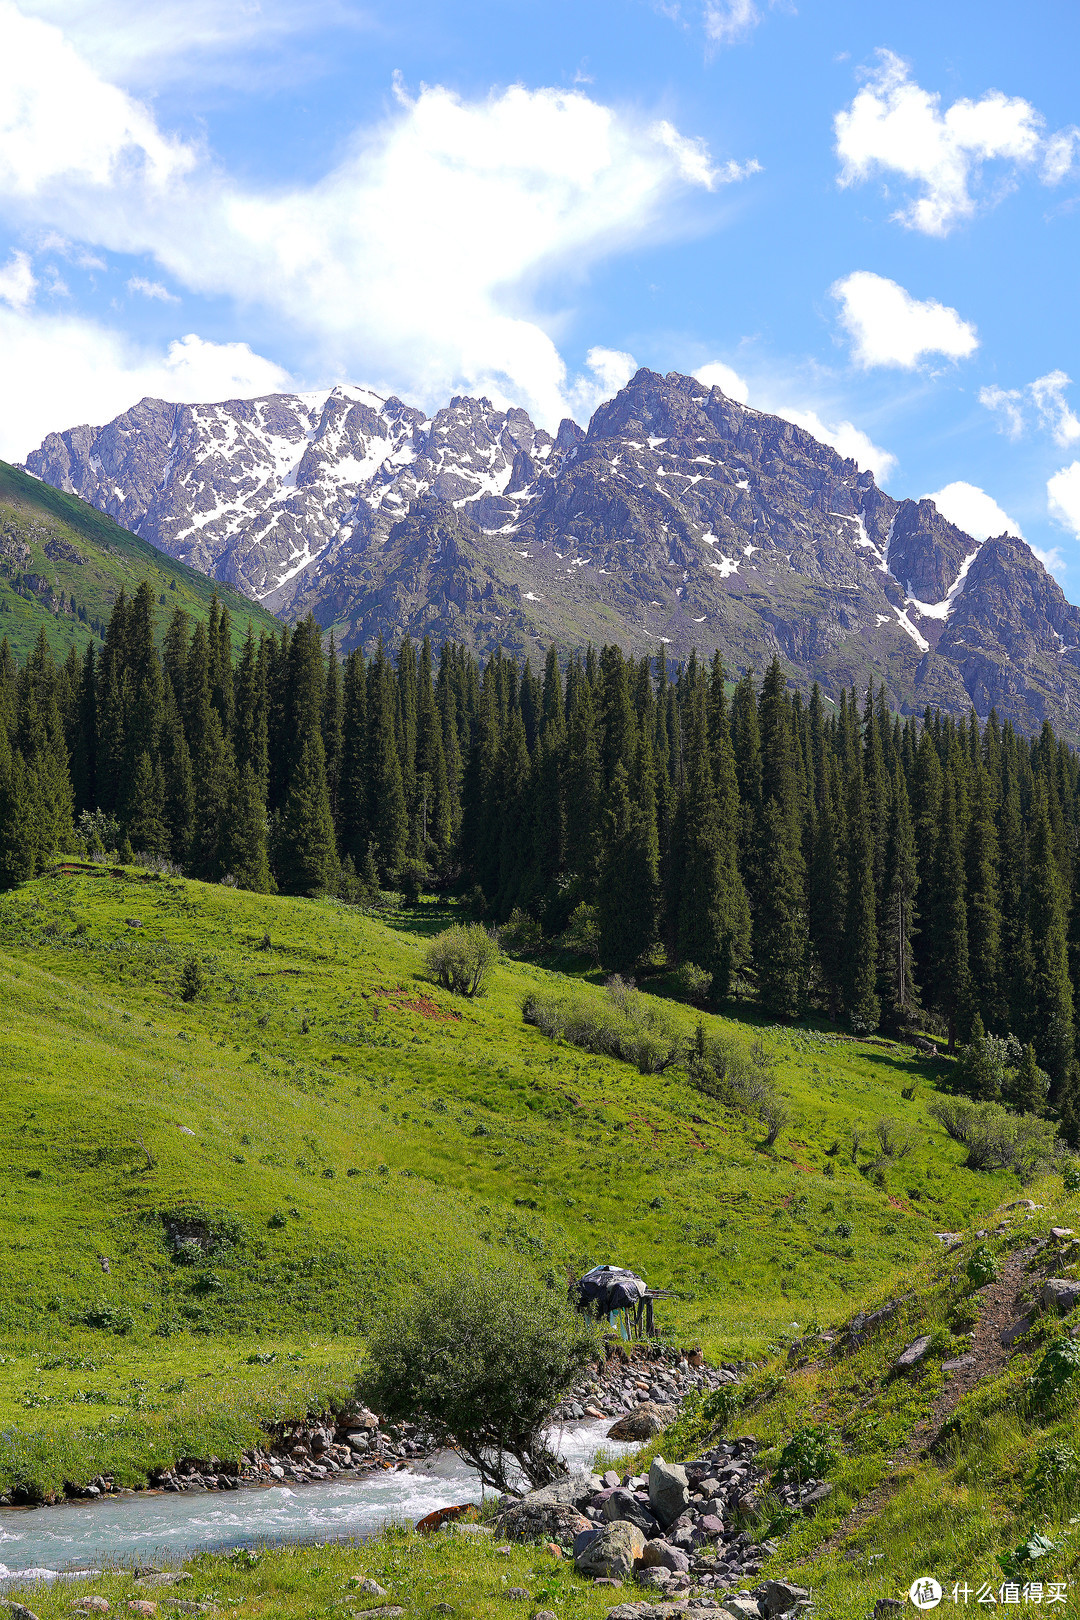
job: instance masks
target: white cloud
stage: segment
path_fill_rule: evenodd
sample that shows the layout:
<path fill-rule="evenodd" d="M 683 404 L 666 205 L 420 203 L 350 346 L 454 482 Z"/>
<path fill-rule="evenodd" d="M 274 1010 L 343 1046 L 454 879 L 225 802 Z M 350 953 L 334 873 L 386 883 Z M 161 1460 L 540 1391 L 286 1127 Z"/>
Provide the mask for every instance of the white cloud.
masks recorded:
<path fill-rule="evenodd" d="M 976 212 L 976 194 L 984 161 L 1000 160 L 1010 165 L 1010 172 L 1035 160 L 1043 148 L 1042 119 L 1029 102 L 991 89 L 976 101 L 961 98 L 942 111 L 940 96 L 926 91 L 909 78 L 908 64 L 890 51 L 878 51 L 878 67 L 847 108 L 834 119 L 837 153 L 841 161 L 840 185 L 849 186 L 882 172 L 897 174 L 914 183 L 919 193 L 892 217 L 911 228 L 939 237 Z M 1046 144 L 1046 161 L 1056 174 L 1062 159 L 1061 136 Z"/>
<path fill-rule="evenodd" d="M 1020 438 L 1027 424 L 1027 409 L 1032 407 L 1041 427 L 1050 432 L 1056 444 L 1063 448 L 1080 439 L 1080 420 L 1065 400 L 1065 391 L 1071 384 L 1071 378 L 1059 368 L 1018 389 L 1004 390 L 995 385 L 981 388 L 978 401 L 997 415 L 1002 430 L 1012 439 Z"/>
<path fill-rule="evenodd" d="M 736 177 L 730 166 L 714 165 L 703 143 L 683 136 L 670 125 L 606 107 L 581 92 L 513 87 L 470 102 L 440 87 L 425 87 L 412 99 L 402 91 L 382 125 L 358 132 L 340 162 L 317 183 L 301 188 L 254 191 L 233 182 L 196 149 L 161 133 L 144 107 L 99 79 L 52 28 L 0 1 L 0 55 L 15 66 L 11 112 L 0 111 L 0 188 L 19 199 L 18 224 L 49 229 L 109 251 L 153 256 L 178 289 L 264 306 L 308 349 L 310 369 L 321 376 L 357 375 L 430 404 L 457 390 L 523 403 L 548 425 L 565 414 L 575 394 L 546 318 L 537 313 L 537 295 L 546 276 L 581 277 L 601 258 L 677 228 L 679 204 L 688 188 L 714 188 Z"/>
<path fill-rule="evenodd" d="M 50 431 L 84 422 L 101 424 L 148 395 L 176 401 L 197 402 L 259 395 L 290 388 L 293 381 L 281 367 L 254 352 L 244 343 L 215 344 L 192 334 L 171 343 L 165 353 L 140 350 L 116 332 L 76 316 L 46 316 L 0 309 L 0 376 L 19 378 L 19 387 L 0 390 L 0 458 L 19 461 Z"/>
<path fill-rule="evenodd" d="M 829 445 L 845 458 L 853 459 L 861 469 L 872 471 L 879 482 L 885 481 L 896 466 L 896 458 L 889 452 L 874 444 L 868 435 L 846 419 L 830 425 L 812 408 L 775 402 L 767 389 L 764 395 L 756 400 L 756 407 L 801 427 L 819 441 Z M 724 362 L 716 361 L 699 368 L 693 376 L 706 387 L 719 387 L 728 398 L 745 405 L 750 403 L 751 388 L 747 380 Z"/>
<path fill-rule="evenodd" d="M 1004 390 L 997 385 L 990 385 L 980 389 L 978 397 L 980 403 L 998 417 L 1001 430 L 1013 439 L 1020 438 L 1024 428 L 1023 393 L 1020 389 Z"/>
<path fill-rule="evenodd" d="M 879 484 L 885 482 L 897 464 L 895 456 L 873 443 L 869 436 L 846 420 L 830 425 L 823 421 L 816 411 L 804 408 L 774 407 L 774 413 L 803 428 L 814 437 L 835 449 L 841 456 L 854 460 L 861 469 L 872 471 Z"/>
<path fill-rule="evenodd" d="M 979 487 L 964 481 L 956 481 L 922 498 L 934 501 L 941 515 L 967 534 L 980 541 L 1005 534 L 1023 538 L 1021 529 L 1003 510 L 994 499 Z"/>
<path fill-rule="evenodd" d="M 749 400 L 749 386 L 746 380 L 724 362 L 717 361 L 705 365 L 694 373 L 696 379 L 708 388 L 718 387 L 729 398 L 741 404 L 747 404 Z"/>
<path fill-rule="evenodd" d="M 181 301 L 178 296 L 172 293 L 160 282 L 152 281 L 140 276 L 131 276 L 126 283 L 127 289 L 130 293 L 143 296 L 149 299 L 169 303 L 177 303 Z"/>
<path fill-rule="evenodd" d="M 307 38 L 322 27 L 362 27 L 367 21 L 366 11 L 348 0 L 167 0 L 156 0 L 149 6 L 142 0 L 20 0 L 20 9 L 26 14 L 60 26 L 82 56 L 101 74 L 124 83 L 152 87 L 197 76 L 201 83 L 211 76 L 218 82 L 245 82 L 250 76 L 252 55 L 264 57 L 300 32 Z M 295 74 L 297 53 L 294 48 L 287 54 Z"/>
<path fill-rule="evenodd" d="M 720 45 L 732 44 L 748 37 L 761 21 L 761 14 L 753 0 L 707 0 L 704 13 L 705 36 L 713 43 Z"/>
<path fill-rule="evenodd" d="M 603 347 L 593 347 L 587 352 L 586 363 L 590 375 L 576 378 L 569 392 L 578 420 L 587 420 L 599 404 L 615 395 L 630 379 L 639 368 L 632 354 Z"/>
<path fill-rule="evenodd" d="M 37 282 L 32 269 L 30 256 L 25 251 L 15 250 L 6 266 L 0 268 L 0 300 L 17 310 L 25 309 L 32 303 L 37 286 Z"/>
<path fill-rule="evenodd" d="M 1080 141 L 1080 130 L 1075 125 L 1056 133 L 1046 141 L 1039 175 L 1045 185 L 1053 186 L 1061 183 L 1072 171 Z"/>
<path fill-rule="evenodd" d="M 1048 508 L 1052 518 L 1070 531 L 1075 537 L 1080 538 L 1080 461 L 1074 461 L 1068 466 L 1063 468 L 1047 481 Z"/>
<path fill-rule="evenodd" d="M 857 271 L 835 283 L 830 292 L 841 304 L 840 319 L 853 341 L 855 360 L 864 367 L 891 366 L 912 370 L 925 355 L 939 355 L 955 360 L 970 355 L 979 345 L 974 325 L 962 319 L 956 310 L 934 300 L 918 301 L 897 283 L 868 271 Z"/>

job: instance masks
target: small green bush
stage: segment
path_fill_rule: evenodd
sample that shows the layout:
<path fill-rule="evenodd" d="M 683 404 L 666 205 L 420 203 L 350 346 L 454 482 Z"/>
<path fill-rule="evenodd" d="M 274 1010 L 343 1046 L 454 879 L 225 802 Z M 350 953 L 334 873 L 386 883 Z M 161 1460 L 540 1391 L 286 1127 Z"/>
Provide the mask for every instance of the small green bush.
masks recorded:
<path fill-rule="evenodd" d="M 1052 1409 L 1062 1395 L 1075 1387 L 1080 1387 L 1080 1342 L 1063 1336 L 1050 1345 L 1035 1371 L 1032 1382 L 1032 1395 L 1035 1407 L 1042 1413 Z"/>
<path fill-rule="evenodd" d="M 835 1463 L 838 1455 L 836 1437 L 831 1428 L 826 1425 L 810 1425 L 797 1428 L 782 1449 L 777 1465 L 775 1476 L 779 1482 L 800 1483 L 809 1479 L 821 1479 Z"/>
<path fill-rule="evenodd" d="M 691 961 L 686 961 L 680 965 L 672 976 L 672 987 L 679 998 L 692 1004 L 699 1005 L 708 1000 L 712 981 L 712 975 Z"/>
<path fill-rule="evenodd" d="M 102 1303 L 85 1311 L 80 1320 L 89 1328 L 105 1331 L 110 1331 L 119 1336 L 127 1335 L 134 1329 L 134 1316 L 128 1308 L 107 1303 Z"/>
<path fill-rule="evenodd" d="M 530 955 L 540 950 L 544 942 L 543 930 L 540 924 L 521 908 L 515 907 L 512 911 L 508 922 L 498 930 L 499 941 L 504 950 L 517 955 Z"/>
<path fill-rule="evenodd" d="M 1080 1482 L 1080 1459 L 1072 1446 L 1059 1443 L 1051 1443 L 1040 1448 L 1036 1455 L 1026 1483 L 1029 1492 L 1039 1498 L 1073 1491 Z"/>
<path fill-rule="evenodd" d="M 484 993 L 491 970 L 498 958 L 498 943 L 481 924 L 454 925 L 434 938 L 428 946 L 426 954 L 426 970 L 442 987 L 456 994 L 473 997 Z"/>
<path fill-rule="evenodd" d="M 205 969 L 199 958 L 192 953 L 186 957 L 182 970 L 180 984 L 180 994 L 183 1001 L 189 1003 L 207 992 L 209 983 Z"/>
<path fill-rule="evenodd" d="M 385 1317 L 368 1343 L 370 1370 L 359 1387 L 364 1400 L 389 1421 L 416 1421 L 439 1445 L 454 1443 L 487 1484 L 506 1494 L 521 1494 L 513 1477 L 516 1465 L 533 1487 L 549 1483 L 564 1471 L 543 1435 L 554 1407 L 599 1350 L 598 1327 L 570 1305 L 562 1291 L 548 1289 L 517 1268 L 491 1268 L 433 1279 Z"/>
<path fill-rule="evenodd" d="M 989 1246 L 983 1243 L 974 1250 L 965 1267 L 967 1277 L 975 1288 L 983 1288 L 996 1279 L 999 1273 L 999 1262 Z"/>
<path fill-rule="evenodd" d="M 1062 1173 L 1065 1190 L 1072 1192 L 1080 1190 L 1080 1162 L 1070 1162 L 1063 1167 Z"/>
<path fill-rule="evenodd" d="M 665 1006 L 654 998 L 643 995 L 617 975 L 608 981 L 604 998 L 580 994 L 565 996 L 531 992 L 523 999 L 523 1018 L 550 1038 L 565 1040 L 592 1053 L 610 1055 L 636 1065 L 641 1073 L 660 1073 L 683 1058 L 685 1043 Z"/>

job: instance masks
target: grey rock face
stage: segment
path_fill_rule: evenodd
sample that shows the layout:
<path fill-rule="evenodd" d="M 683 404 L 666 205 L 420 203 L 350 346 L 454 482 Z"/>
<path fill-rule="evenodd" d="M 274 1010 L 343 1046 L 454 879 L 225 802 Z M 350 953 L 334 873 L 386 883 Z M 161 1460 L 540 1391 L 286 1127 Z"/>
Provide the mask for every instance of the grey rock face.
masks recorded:
<path fill-rule="evenodd" d="M 644 1542 L 639 1530 L 622 1520 L 608 1525 L 574 1556 L 578 1571 L 588 1576 L 622 1578 L 631 1572 L 644 1547 Z"/>
<path fill-rule="evenodd" d="M 919 1337 L 898 1356 L 894 1365 L 897 1370 L 907 1370 L 919 1364 L 925 1357 L 929 1351 L 931 1340 L 929 1334 Z"/>
<path fill-rule="evenodd" d="M 661 1526 L 670 1526 L 685 1510 L 689 1501 L 689 1492 L 686 1472 L 683 1467 L 666 1463 L 662 1457 L 657 1457 L 651 1465 L 649 1475 L 649 1502 Z"/>
<path fill-rule="evenodd" d="M 1080 1282 L 1075 1279 L 1050 1279 L 1044 1285 L 1040 1293 L 1040 1303 L 1045 1307 L 1052 1307 L 1063 1313 L 1073 1310 L 1080 1302 Z"/>
<path fill-rule="evenodd" d="M 876 673 L 899 712 L 921 712 L 928 702 L 957 713 L 997 711 L 1023 731 L 1039 730 L 1044 717 L 1073 740 L 1080 736 L 1080 616 L 1023 541 L 1004 536 L 978 543 L 944 519 L 931 501 L 895 501 L 853 463 L 786 421 L 745 407 L 687 377 L 642 371 L 594 415 L 587 432 L 566 421 L 553 439 L 522 411 L 459 396 L 429 419 L 417 409 L 362 388 L 190 406 L 148 399 L 103 427 L 77 427 L 48 436 L 26 465 L 46 482 L 78 494 L 164 550 L 295 619 L 310 609 L 344 649 L 401 636 L 463 639 L 484 655 L 498 645 L 523 653 L 558 642 L 619 639 L 633 653 L 720 649 L 730 669 L 761 668 L 776 654 L 803 688 L 818 679 L 828 695 Z"/>
<path fill-rule="evenodd" d="M 810 1596 L 808 1589 L 785 1581 L 767 1581 L 761 1600 L 761 1608 L 767 1620 L 775 1620 L 776 1616 L 784 1615 L 795 1609 L 798 1604 Z"/>

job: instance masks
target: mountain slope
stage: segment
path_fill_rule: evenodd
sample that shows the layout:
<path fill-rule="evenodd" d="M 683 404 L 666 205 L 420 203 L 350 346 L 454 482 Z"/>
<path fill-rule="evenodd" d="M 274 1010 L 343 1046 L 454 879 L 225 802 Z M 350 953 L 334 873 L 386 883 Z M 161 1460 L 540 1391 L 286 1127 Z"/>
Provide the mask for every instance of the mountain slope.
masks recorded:
<path fill-rule="evenodd" d="M 121 588 L 131 595 L 143 580 L 151 582 L 158 599 L 159 629 L 177 605 L 197 618 L 207 619 L 214 590 L 233 618 L 234 639 L 244 635 L 248 618 L 258 627 L 274 627 L 274 618 L 263 607 L 182 564 L 166 560 L 155 546 L 118 526 L 111 518 L 71 494 L 64 493 L 0 461 L 0 629 L 21 659 L 30 650 L 44 624 L 54 652 L 62 657 L 72 643 L 80 650 L 104 627 Z"/>
<path fill-rule="evenodd" d="M 27 462 L 34 474 L 99 506 L 172 555 L 239 587 L 290 619 L 309 611 L 347 647 L 410 634 L 464 640 L 481 652 L 614 641 L 637 653 L 663 648 L 676 657 L 717 647 L 735 670 L 779 656 L 800 686 L 818 679 L 829 694 L 876 674 L 901 713 L 936 703 L 957 714 L 991 705 L 1027 732 L 1048 718 L 1068 737 L 1080 736 L 1080 616 L 1022 540 L 976 541 L 946 521 L 930 501 L 895 501 L 857 466 L 791 423 L 738 404 L 690 378 L 643 371 L 593 415 L 587 434 L 567 420 L 553 439 L 519 410 L 499 411 L 486 400 L 456 398 L 433 417 L 360 388 L 191 407 L 146 400 L 100 430 L 82 427 L 50 436 Z"/>

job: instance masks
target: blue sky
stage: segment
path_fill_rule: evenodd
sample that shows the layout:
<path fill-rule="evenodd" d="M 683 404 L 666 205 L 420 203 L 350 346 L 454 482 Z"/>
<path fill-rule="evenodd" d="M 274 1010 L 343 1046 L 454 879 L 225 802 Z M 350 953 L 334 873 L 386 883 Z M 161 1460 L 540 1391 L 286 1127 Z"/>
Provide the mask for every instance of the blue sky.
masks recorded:
<path fill-rule="evenodd" d="M 946 513 L 978 536 L 1011 526 L 1050 560 L 1070 597 L 1080 599 L 1080 382 L 1074 313 L 1080 200 L 1079 9 L 1047 0 L 1019 12 L 1013 3 L 750 0 L 402 1 L 299 0 L 0 0 L 0 426 L 0 455 L 19 459 L 49 430 L 107 419 L 147 393 L 197 400 L 354 380 L 432 408 L 460 391 L 523 404 L 550 427 L 565 413 L 582 420 L 639 365 L 699 373 L 752 404 L 791 416 L 870 466 L 894 496 L 937 494 Z"/>

